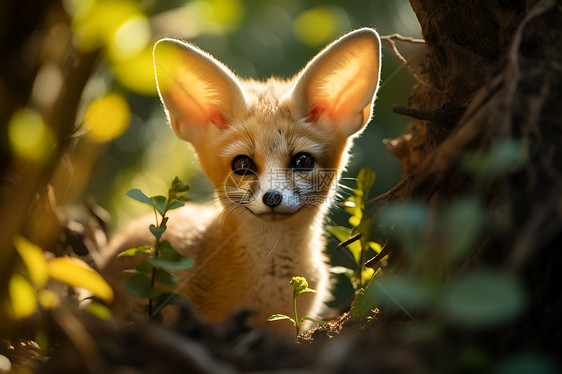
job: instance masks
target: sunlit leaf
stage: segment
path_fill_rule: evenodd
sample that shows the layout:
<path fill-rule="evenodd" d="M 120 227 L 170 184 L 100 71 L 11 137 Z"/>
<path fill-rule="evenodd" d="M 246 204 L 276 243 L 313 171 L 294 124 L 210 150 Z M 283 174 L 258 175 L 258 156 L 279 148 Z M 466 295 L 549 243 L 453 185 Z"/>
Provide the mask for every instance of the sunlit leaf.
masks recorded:
<path fill-rule="evenodd" d="M 10 304 L 13 315 L 17 320 L 31 316 L 37 309 L 37 293 L 29 281 L 19 274 L 13 274 L 10 279 L 9 286 Z"/>
<path fill-rule="evenodd" d="M 47 126 L 38 112 L 28 108 L 17 110 L 10 119 L 8 124 L 7 131 L 8 139 L 11 149 L 17 157 L 34 162 L 41 163 L 47 161 L 54 150 L 55 142 L 55 137 L 51 129 Z"/>
<path fill-rule="evenodd" d="M 47 263 L 42 249 L 33 243 L 21 236 L 14 237 L 14 246 L 22 259 L 28 271 L 30 277 L 35 286 L 40 288 L 44 286 L 47 281 L 48 277 Z"/>
<path fill-rule="evenodd" d="M 490 270 L 480 270 L 466 275 L 451 283 L 443 296 L 440 306 L 442 313 L 451 321 L 471 328 L 493 326 L 511 321 L 521 313 L 525 306 L 525 294 L 521 286 L 515 277 L 507 273 Z"/>
<path fill-rule="evenodd" d="M 363 285 L 367 285 L 368 283 L 374 275 L 375 271 L 373 268 L 367 268 L 361 272 L 361 284 Z"/>
<path fill-rule="evenodd" d="M 295 324 L 295 320 L 292 318 L 286 315 L 280 314 L 276 314 L 267 318 L 266 321 L 270 322 L 275 321 L 284 320 L 288 320 Z"/>
<path fill-rule="evenodd" d="M 107 95 L 96 99 L 91 102 L 86 110 L 83 121 L 84 125 L 87 130 L 87 136 L 91 139 L 97 142 L 106 142 L 114 139 L 121 135 L 127 128 L 129 124 L 131 116 L 131 112 L 126 99 L 120 95 L 115 93 L 111 93 Z"/>
<path fill-rule="evenodd" d="M 115 258 L 119 258 L 129 256 L 133 256 L 137 254 L 149 254 L 153 253 L 154 249 L 152 247 L 146 246 L 140 246 L 138 247 L 130 248 L 119 253 Z"/>
<path fill-rule="evenodd" d="M 358 188 L 361 192 L 362 202 L 364 204 L 369 195 L 371 189 L 375 181 L 376 177 L 375 173 L 371 169 L 366 167 L 362 167 L 359 172 L 357 178 L 357 184 Z"/>
<path fill-rule="evenodd" d="M 89 291 L 95 296 L 109 302 L 113 300 L 113 290 L 109 285 L 102 277 L 102 276 L 80 259 L 68 257 L 59 257 L 48 262 L 49 275 L 53 278 L 63 282 L 73 287 L 83 288 Z"/>
<path fill-rule="evenodd" d="M 87 311 L 95 316 L 100 319 L 108 321 L 112 319 L 112 315 L 111 312 L 106 306 L 96 302 L 91 302 L 87 305 L 86 309 Z"/>
<path fill-rule="evenodd" d="M 352 231 L 351 229 L 341 226 L 326 226 L 326 230 L 333 235 L 341 242 L 344 242 L 349 239 Z M 353 256 L 356 262 L 358 263 L 361 249 L 361 241 L 356 241 L 351 243 L 346 246 Z"/>

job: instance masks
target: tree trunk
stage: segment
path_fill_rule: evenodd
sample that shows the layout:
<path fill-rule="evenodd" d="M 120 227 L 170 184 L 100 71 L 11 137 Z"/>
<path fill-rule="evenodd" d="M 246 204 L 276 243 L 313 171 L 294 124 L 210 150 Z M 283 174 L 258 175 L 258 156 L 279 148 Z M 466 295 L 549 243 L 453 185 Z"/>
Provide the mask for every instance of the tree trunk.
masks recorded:
<path fill-rule="evenodd" d="M 522 276 L 531 295 L 531 300 L 527 315 L 520 324 L 504 334 L 502 341 L 517 345 L 525 344 L 552 352 L 562 345 L 561 335 L 556 332 L 562 310 L 562 299 L 554 285 L 560 284 L 560 271 L 562 240 L 562 75 L 562 6 L 556 0 L 510 0 L 453 2 L 442 0 L 409 0 L 421 25 L 428 52 L 421 77 L 424 81 L 413 87 L 408 104 L 415 110 L 396 110 L 414 117 L 406 134 L 390 142 L 387 149 L 399 159 L 405 174 L 405 181 L 396 188 L 392 195 L 401 198 L 418 198 L 437 205 L 450 201 L 464 193 L 474 182 L 462 167 L 462 159 L 467 153 L 485 149 L 507 138 L 519 140 L 526 148 L 527 158 L 523 166 L 491 184 L 487 192 L 488 208 L 492 214 L 501 209 L 510 211 L 511 220 L 508 229 L 497 230 L 484 241 L 472 261 L 501 266 Z"/>

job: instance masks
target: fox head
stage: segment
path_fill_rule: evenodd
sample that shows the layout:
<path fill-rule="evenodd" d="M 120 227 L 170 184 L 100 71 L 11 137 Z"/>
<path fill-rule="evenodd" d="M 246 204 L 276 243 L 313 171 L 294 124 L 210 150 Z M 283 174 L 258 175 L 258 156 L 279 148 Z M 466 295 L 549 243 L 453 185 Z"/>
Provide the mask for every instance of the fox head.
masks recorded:
<path fill-rule="evenodd" d="M 325 205 L 324 201 L 332 195 L 336 178 L 347 163 L 349 149 L 353 137 L 361 131 L 370 119 L 380 76 L 380 40 L 375 30 L 363 28 L 350 33 L 337 40 L 321 52 L 294 78 L 284 81 L 270 79 L 265 82 L 239 79 L 226 67 L 211 56 L 192 45 L 173 39 L 162 39 L 154 46 L 154 62 L 158 89 L 171 125 L 177 136 L 193 145 L 204 171 L 215 187 L 219 199 L 227 209 L 241 211 L 268 221 L 279 221 Z"/>

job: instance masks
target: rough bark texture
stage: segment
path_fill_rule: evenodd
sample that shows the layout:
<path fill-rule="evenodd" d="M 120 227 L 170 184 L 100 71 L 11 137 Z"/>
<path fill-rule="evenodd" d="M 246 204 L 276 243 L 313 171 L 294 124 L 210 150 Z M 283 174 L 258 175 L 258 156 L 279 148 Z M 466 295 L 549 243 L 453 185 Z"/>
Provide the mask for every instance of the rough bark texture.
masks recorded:
<path fill-rule="evenodd" d="M 509 229 L 494 233 L 480 248 L 473 261 L 496 264 L 523 275 L 532 296 L 528 315 L 520 324 L 509 331 L 508 345 L 528 344 L 548 352 L 562 345 L 560 333 L 555 333 L 562 305 L 561 298 L 554 285 L 561 283 L 559 265 L 561 258 L 562 230 L 562 105 L 562 50 L 559 45 L 562 38 L 562 7 L 554 0 L 452 2 L 441 0 L 410 0 L 419 21 L 428 49 L 427 61 L 422 76 L 433 88 L 420 84 L 414 87 L 409 98 L 409 106 L 423 110 L 424 118 L 430 110 L 430 120 L 412 120 L 407 134 L 388 143 L 389 149 L 399 160 L 405 172 L 405 181 L 392 194 L 400 198 L 416 198 L 436 204 L 445 203 L 462 194 L 472 182 L 459 164 L 466 152 L 484 149 L 504 138 L 520 140 L 528 151 L 528 160 L 522 168 L 494 184 L 488 192 L 489 208 L 492 213 L 501 207 L 510 211 L 512 218 Z"/>

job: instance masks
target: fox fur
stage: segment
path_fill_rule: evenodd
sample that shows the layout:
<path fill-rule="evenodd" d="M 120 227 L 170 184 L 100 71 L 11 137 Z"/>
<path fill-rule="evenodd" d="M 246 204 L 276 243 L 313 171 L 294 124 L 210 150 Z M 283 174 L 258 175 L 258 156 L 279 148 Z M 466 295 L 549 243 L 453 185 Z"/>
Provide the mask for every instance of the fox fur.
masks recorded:
<path fill-rule="evenodd" d="M 326 240 L 323 233 L 323 223 L 334 194 L 337 178 L 348 162 L 348 153 L 354 139 L 370 120 L 380 75 L 380 39 L 373 29 L 364 28 L 349 33 L 334 42 L 321 52 L 298 74 L 290 80 L 269 79 L 264 82 L 240 79 L 216 59 L 192 45 L 173 39 L 162 39 L 154 47 L 154 62 L 159 93 L 172 128 L 180 138 L 192 144 L 203 170 L 216 189 L 216 202 L 209 206 L 191 204 L 171 212 L 165 237 L 178 252 L 195 259 L 192 269 L 177 273 L 183 277 L 177 284 L 177 292 L 184 294 L 200 314 L 212 321 L 220 320 L 236 309 L 247 309 L 255 312 L 251 321 L 254 326 L 278 330 L 293 329 L 288 322 L 266 323 L 266 317 L 278 313 L 292 315 L 292 289 L 289 283 L 293 276 L 304 276 L 316 293 L 302 294 L 298 300 L 298 316 L 318 317 L 330 295 L 329 273 L 323 254 Z M 112 307 L 115 314 L 126 320 L 142 309 L 146 301 L 129 295 L 123 289 L 124 269 L 135 267 L 135 257 L 115 258 L 117 253 L 130 247 L 153 244 L 154 239 L 147 228 L 155 220 L 152 215 L 134 221 L 113 239 L 104 253 L 102 272 L 115 288 L 116 300 Z"/>

